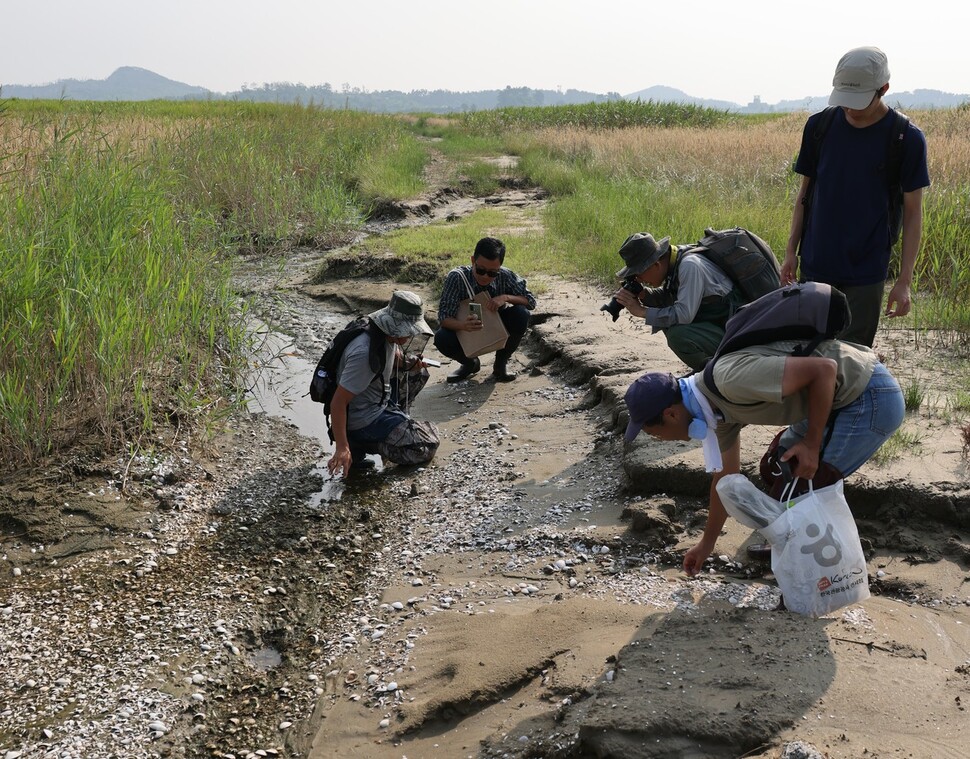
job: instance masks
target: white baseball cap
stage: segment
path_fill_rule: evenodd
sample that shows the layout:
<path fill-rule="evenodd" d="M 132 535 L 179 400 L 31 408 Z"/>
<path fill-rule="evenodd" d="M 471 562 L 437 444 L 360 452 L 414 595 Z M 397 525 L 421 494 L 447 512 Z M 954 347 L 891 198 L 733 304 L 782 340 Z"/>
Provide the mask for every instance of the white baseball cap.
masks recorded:
<path fill-rule="evenodd" d="M 866 108 L 871 102 L 877 90 L 889 82 L 890 76 L 887 57 L 883 51 L 875 47 L 859 47 L 847 52 L 838 63 L 833 80 L 833 89 L 828 104 L 858 110 Z"/>

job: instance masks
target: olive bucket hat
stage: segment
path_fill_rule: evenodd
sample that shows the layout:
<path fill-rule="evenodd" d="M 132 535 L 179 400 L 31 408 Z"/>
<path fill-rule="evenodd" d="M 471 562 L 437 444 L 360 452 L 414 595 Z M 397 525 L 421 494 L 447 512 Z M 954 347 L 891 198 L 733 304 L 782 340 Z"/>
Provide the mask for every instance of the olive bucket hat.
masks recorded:
<path fill-rule="evenodd" d="M 370 314 L 369 317 L 386 335 L 397 338 L 423 335 L 429 337 L 434 333 L 424 319 L 421 298 L 414 292 L 401 290 L 393 293 L 387 306 Z"/>
<path fill-rule="evenodd" d="M 621 247 L 619 254 L 627 266 L 617 272 L 616 276 L 624 279 L 641 273 L 658 261 L 665 254 L 670 250 L 670 236 L 664 237 L 658 243 L 650 233 L 634 233 L 628 237 Z"/>

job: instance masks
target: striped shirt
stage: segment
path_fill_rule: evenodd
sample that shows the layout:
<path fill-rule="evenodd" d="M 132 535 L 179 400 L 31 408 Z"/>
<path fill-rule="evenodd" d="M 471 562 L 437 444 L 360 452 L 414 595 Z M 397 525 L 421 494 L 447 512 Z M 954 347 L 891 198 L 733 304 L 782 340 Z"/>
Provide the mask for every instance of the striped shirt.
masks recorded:
<path fill-rule="evenodd" d="M 524 296 L 528 301 L 527 310 L 534 310 L 537 304 L 535 296 L 528 290 L 526 280 L 504 266 L 500 268 L 498 276 L 487 286 L 478 285 L 472 273 L 472 266 L 466 265 L 451 270 L 446 277 L 440 298 L 438 312 L 438 320 L 456 317 L 460 302 L 482 291 L 487 292 L 491 298 L 500 295 Z"/>

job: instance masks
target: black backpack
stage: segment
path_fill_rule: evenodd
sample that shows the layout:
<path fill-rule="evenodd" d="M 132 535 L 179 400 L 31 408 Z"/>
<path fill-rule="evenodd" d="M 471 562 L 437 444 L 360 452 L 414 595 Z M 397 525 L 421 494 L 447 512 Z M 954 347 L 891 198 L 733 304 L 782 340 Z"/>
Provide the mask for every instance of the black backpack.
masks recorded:
<path fill-rule="evenodd" d="M 324 404 L 324 410 L 329 432 L 330 424 L 331 403 L 338 385 L 337 371 L 343 354 L 350 342 L 366 331 L 372 336 L 369 357 L 370 367 L 376 376 L 383 373 L 386 361 L 385 342 L 382 332 L 366 317 L 359 317 L 350 322 L 336 334 L 327 346 L 317 364 L 309 385 L 309 394 L 312 401 Z M 330 431 L 331 440 L 334 439 Z"/>
<path fill-rule="evenodd" d="M 793 350 L 792 356 L 809 356 L 823 340 L 834 339 L 850 325 L 851 317 L 846 296 L 839 290 L 825 283 L 807 282 L 788 286 L 773 291 L 755 301 L 740 308 L 726 323 L 724 335 L 714 355 L 706 364 L 703 370 L 704 385 L 726 401 L 716 386 L 713 373 L 716 362 L 724 355 L 755 345 L 761 345 L 783 340 L 806 341 Z"/>
<path fill-rule="evenodd" d="M 777 258 L 767 243 L 755 233 L 741 227 L 722 230 L 705 229 L 705 236 L 696 245 L 684 246 L 680 256 L 701 254 L 718 266 L 740 290 L 745 302 L 751 302 L 780 287 L 780 268 Z"/>
<path fill-rule="evenodd" d="M 885 162 L 880 168 L 885 174 L 889 199 L 889 216 L 890 246 L 895 245 L 899 237 L 902 224 L 903 206 L 903 194 L 901 182 L 901 173 L 905 132 L 910 122 L 906 115 L 897 110 L 887 146 Z M 814 146 L 812 163 L 808 168 L 811 173 L 807 190 L 803 199 L 804 215 L 802 230 L 803 239 L 808 225 L 817 174 L 818 161 L 822 144 L 839 106 L 830 106 L 823 110 L 815 126 L 812 137 Z"/>

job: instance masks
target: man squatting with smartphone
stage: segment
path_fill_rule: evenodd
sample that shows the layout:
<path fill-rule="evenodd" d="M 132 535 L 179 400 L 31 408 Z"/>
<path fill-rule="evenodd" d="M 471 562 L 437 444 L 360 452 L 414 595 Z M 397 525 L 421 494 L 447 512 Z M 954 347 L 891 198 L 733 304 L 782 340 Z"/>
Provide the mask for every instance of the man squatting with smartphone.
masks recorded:
<path fill-rule="evenodd" d="M 504 348 L 496 352 L 492 375 L 497 382 L 511 382 L 518 375 L 508 370 L 508 361 L 519 345 L 528 327 L 531 311 L 538 305 L 535 296 L 528 290 L 526 280 L 503 265 L 506 249 L 501 240 L 493 237 L 484 237 L 477 242 L 470 265 L 460 266 L 450 271 L 445 279 L 439 304 L 438 315 L 440 326 L 434 337 L 434 343 L 440 353 L 460 363 L 458 369 L 448 376 L 447 381 L 453 383 L 462 381 L 481 370 L 480 358 L 467 358 L 456 335 L 461 330 L 474 331 L 483 329 L 483 322 L 472 313 L 464 320 L 458 320 L 457 315 L 460 302 L 483 291 L 490 296 L 484 307 L 499 315 L 509 336 Z"/>

